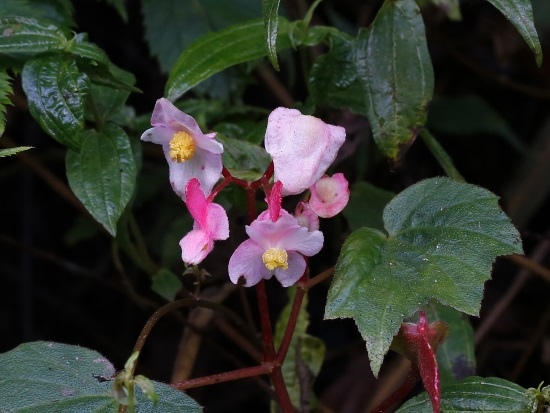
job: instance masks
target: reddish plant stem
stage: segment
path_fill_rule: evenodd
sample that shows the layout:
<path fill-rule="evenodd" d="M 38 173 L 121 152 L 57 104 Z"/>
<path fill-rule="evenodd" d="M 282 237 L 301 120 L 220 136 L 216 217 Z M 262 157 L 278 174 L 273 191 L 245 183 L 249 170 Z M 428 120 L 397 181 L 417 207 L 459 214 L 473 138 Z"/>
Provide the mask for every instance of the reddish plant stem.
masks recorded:
<path fill-rule="evenodd" d="M 310 279 L 305 283 L 304 287 L 307 291 L 308 290 L 314 286 L 327 279 L 333 275 L 335 270 L 335 267 L 331 267 L 314 277 Z"/>
<path fill-rule="evenodd" d="M 271 373 L 274 367 L 272 363 L 265 363 L 258 366 L 249 367 L 228 372 L 221 373 L 183 381 L 172 384 L 172 387 L 182 391 L 192 388 L 194 388 L 219 383 L 245 378 L 253 377 Z"/>
<path fill-rule="evenodd" d="M 405 379 L 400 388 L 396 390 L 396 391 L 380 404 L 369 413 L 384 413 L 393 406 L 397 404 L 407 396 L 414 387 L 419 380 L 419 376 L 418 373 L 411 370 Z"/>
<path fill-rule="evenodd" d="M 269 362 L 274 362 L 276 353 L 275 352 L 272 331 L 269 309 L 268 307 L 267 294 L 265 284 L 265 280 L 262 279 L 256 286 L 256 290 L 258 301 L 259 312 L 262 332 L 262 339 L 264 350 L 264 361 Z"/>

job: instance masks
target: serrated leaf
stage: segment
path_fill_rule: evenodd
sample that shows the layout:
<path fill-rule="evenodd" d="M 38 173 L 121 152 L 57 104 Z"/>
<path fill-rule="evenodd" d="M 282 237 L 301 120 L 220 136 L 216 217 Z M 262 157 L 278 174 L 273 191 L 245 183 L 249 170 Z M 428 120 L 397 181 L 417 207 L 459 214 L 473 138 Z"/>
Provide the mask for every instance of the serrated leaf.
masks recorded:
<path fill-rule="evenodd" d="M 480 412 L 505 413 L 531 413 L 537 411 L 536 407 L 538 403 L 535 397 L 525 389 L 518 385 L 499 378 L 470 377 L 459 383 L 448 385 L 442 387 L 441 408 L 441 413 L 476 413 Z M 396 413 L 433 413 L 432 407 L 428 395 L 424 393 L 405 403 Z"/>
<path fill-rule="evenodd" d="M 362 227 L 368 227 L 380 230 L 384 230 L 384 224 L 382 218 L 382 213 L 385 207 L 394 196 L 392 192 L 381 189 L 367 182 L 361 181 L 353 184 L 350 193 L 350 199 L 343 212 L 344 217 L 346 218 L 351 229 L 355 230 Z"/>
<path fill-rule="evenodd" d="M 13 92 L 12 91 L 11 79 L 7 73 L 3 71 L 0 71 L 0 136 L 4 133 L 5 129 L 6 119 L 6 106 L 11 104 L 11 101 L 9 97 Z"/>
<path fill-rule="evenodd" d="M 98 46 L 83 39 L 87 38 L 81 34 L 76 36 L 70 43 L 66 51 L 80 58 L 90 60 L 97 64 L 105 65 L 109 65 L 109 59 L 106 53 Z"/>
<path fill-rule="evenodd" d="M 433 69 L 427 47 L 424 25 L 418 6 L 415 1 L 403 0 L 386 0 L 376 17 L 368 34 L 360 33 L 358 40 L 357 59 L 357 68 L 372 129 L 374 138 L 381 151 L 392 160 L 398 160 L 414 140 L 426 120 L 428 104 L 433 95 Z"/>
<path fill-rule="evenodd" d="M 40 53 L 61 50 L 65 47 L 67 40 L 63 33 L 56 26 L 43 24 L 37 20 L 23 17 L 4 17 L 0 19 L 0 55 L 16 56 L 20 55 L 28 57 Z"/>
<path fill-rule="evenodd" d="M 440 320 L 445 322 L 449 327 L 449 333 L 444 342 L 438 347 L 436 355 L 439 368 L 440 377 L 442 385 L 453 383 L 457 381 L 473 375 L 476 368 L 476 361 L 474 349 L 474 338 L 473 329 L 467 316 L 452 308 L 436 303 L 432 303 L 425 309 L 429 320 Z"/>
<path fill-rule="evenodd" d="M 34 148 L 30 146 L 20 146 L 22 147 L 17 147 L 4 149 L 0 149 L 0 157 L 5 157 L 13 155 L 23 151 L 24 151 Z"/>
<path fill-rule="evenodd" d="M 117 223 L 130 199 L 133 193 L 137 174 L 136 161 L 127 135 L 121 128 L 108 123 L 101 132 L 87 130 L 81 134 L 80 138 L 82 142 L 81 149 L 77 151 L 69 150 L 66 157 L 66 166 L 69 185 L 75 194 L 90 213 L 111 235 L 116 236 Z"/>
<path fill-rule="evenodd" d="M 70 0 L 2 0 L 2 6 L 0 10 L 0 17 L 5 17 L 22 16 L 40 21 L 41 24 L 47 26 L 51 24 L 62 30 L 66 33 L 70 33 L 70 29 L 75 26 L 75 24 L 72 16 L 74 9 Z"/>
<path fill-rule="evenodd" d="M 78 136 L 84 127 L 84 102 L 90 86 L 88 77 L 79 71 L 75 61 L 69 56 L 62 54 L 40 56 L 32 59 L 24 65 L 22 75 L 22 85 L 29 102 L 29 109 L 32 115 L 39 123 L 44 131 L 61 143 L 72 149 L 76 150 L 81 146 Z"/>
<path fill-rule="evenodd" d="M 541 47 L 536 29 L 534 25 L 532 5 L 530 0 L 487 0 L 496 8 L 513 24 L 524 39 L 535 55 L 536 62 L 538 67 L 542 67 L 542 60 L 543 56 Z"/>
<path fill-rule="evenodd" d="M 394 335 L 396 334 L 403 319 L 412 315 L 421 304 L 433 299 L 466 313 L 474 315 L 478 313 L 483 293 L 484 282 L 490 277 L 491 266 L 496 256 L 522 252 L 520 235 L 498 205 L 498 197 L 483 188 L 442 178 L 432 178 L 413 185 L 396 196 L 384 209 L 383 220 L 388 235 L 370 228 L 362 228 L 352 233 L 343 245 L 327 300 L 325 318 L 352 317 L 366 342 L 373 372 L 377 374 Z"/>
<path fill-rule="evenodd" d="M 109 380 L 116 371 L 108 360 L 95 351 L 76 346 L 50 342 L 32 342 L 23 344 L 10 351 L 0 355 L 0 412 L 11 412 L 39 413 L 48 412 L 77 413 L 87 412 L 112 413 L 116 411 L 118 405 L 111 393 L 112 382 Z M 163 383 L 153 382 L 159 401 L 155 404 L 139 391 L 135 392 L 137 401 L 136 413 L 200 413 L 202 410 L 198 404 L 185 394 Z"/>
<path fill-rule="evenodd" d="M 278 72 L 279 66 L 277 58 L 277 50 L 276 43 L 277 45 L 278 19 L 278 13 L 280 0 L 262 0 L 262 6 L 265 30 L 265 39 L 268 53 L 268 57 L 272 65 Z"/>
<path fill-rule="evenodd" d="M 263 19 L 258 19 L 234 25 L 223 30 L 208 34 L 198 39 L 188 46 L 178 58 L 169 75 L 166 87 L 165 95 L 171 100 L 175 100 L 200 82 L 221 71 L 234 65 L 267 56 L 264 39 L 264 30 Z M 290 25 L 286 19 L 279 18 L 279 35 L 277 50 L 283 50 L 291 47 L 290 32 Z"/>
<path fill-rule="evenodd" d="M 311 404 L 313 398 L 312 389 L 313 381 L 319 373 L 324 359 L 326 348 L 322 340 L 307 333 L 307 329 L 309 326 L 309 315 L 307 309 L 307 294 L 303 300 L 297 319 L 296 326 L 291 341 L 287 355 L 282 366 L 282 371 L 285 383 L 292 403 L 295 407 L 300 408 L 303 403 Z M 276 324 L 275 329 L 274 341 L 277 347 L 281 343 L 291 313 L 293 300 L 296 293 L 296 287 L 288 288 L 288 295 L 289 301 L 282 311 Z M 277 411 L 275 403 L 271 403 L 271 412 Z"/>
<path fill-rule="evenodd" d="M 251 177 L 259 178 L 266 169 L 271 161 L 270 157 L 267 153 L 264 148 L 246 141 L 225 137 L 218 134 L 217 139 L 224 145 L 224 150 L 222 157 L 224 166 L 237 174 L 234 176 L 244 179 L 250 179 Z M 252 175 L 247 174 L 252 171 Z"/>
<path fill-rule="evenodd" d="M 180 279 L 169 270 L 164 268 L 156 273 L 152 278 L 151 289 L 155 292 L 160 295 L 168 301 L 173 301 L 176 295 L 181 289 L 183 285 Z"/>

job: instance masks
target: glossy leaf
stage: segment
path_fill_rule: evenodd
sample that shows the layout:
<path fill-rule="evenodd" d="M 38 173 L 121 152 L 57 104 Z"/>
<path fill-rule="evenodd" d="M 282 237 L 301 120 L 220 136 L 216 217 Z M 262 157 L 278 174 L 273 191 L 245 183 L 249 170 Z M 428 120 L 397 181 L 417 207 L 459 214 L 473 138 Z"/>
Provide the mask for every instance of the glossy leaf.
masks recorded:
<path fill-rule="evenodd" d="M 534 24 L 531 0 L 487 0 L 494 6 L 513 24 L 524 39 L 535 55 L 537 66 L 541 67 L 543 55 L 537 32 Z"/>
<path fill-rule="evenodd" d="M 110 380 L 115 372 L 113 365 L 99 353 L 82 347 L 50 342 L 33 342 L 23 344 L 8 352 L 0 355 L 0 411 L 35 413 L 51 412 L 74 413 L 90 412 L 101 413 L 111 413 L 117 410 L 118 405 L 111 393 L 112 382 Z M 152 382 L 159 399 L 158 403 L 153 403 L 139 390 L 135 392 L 137 401 L 136 413 L 198 413 L 202 411 L 199 405 L 185 394 L 163 383 Z"/>
<path fill-rule="evenodd" d="M 70 34 L 71 28 L 75 28 L 75 23 L 73 17 L 74 7 L 70 0 L 2 0 L 2 6 L 0 9 L 0 17 L 24 16 L 26 18 L 31 18 L 39 21 L 41 25 L 45 26 L 54 25 L 65 33 Z"/>
<path fill-rule="evenodd" d="M 265 35 L 268 57 L 271 63 L 276 70 L 279 70 L 279 66 L 277 58 L 277 36 L 279 19 L 278 18 L 278 12 L 280 0 L 262 0 L 262 5 L 265 29 Z"/>
<path fill-rule="evenodd" d="M 538 403 L 534 396 L 518 385 L 499 378 L 491 378 L 471 377 L 461 382 L 442 387 L 441 408 L 441 413 L 475 413 L 479 412 L 506 413 L 531 413 L 537 411 L 536 407 Z M 432 407 L 428 395 L 424 393 L 405 403 L 396 413 L 432 413 Z"/>
<path fill-rule="evenodd" d="M 350 193 L 350 199 L 343 212 L 344 217 L 346 218 L 351 229 L 354 230 L 364 227 L 368 227 L 380 230 L 384 230 L 384 224 L 382 218 L 382 213 L 385 207 L 394 196 L 392 192 L 381 189 L 365 181 L 361 181 L 353 184 Z"/>
<path fill-rule="evenodd" d="M 67 50 L 70 53 L 80 58 L 89 60 L 93 61 L 93 64 L 98 64 L 105 65 L 109 64 L 109 59 L 107 55 L 101 48 L 96 45 L 85 40 L 87 36 L 79 33 L 71 42 Z"/>
<path fill-rule="evenodd" d="M 101 132 L 87 130 L 81 134 L 82 144 L 80 151 L 68 151 L 66 159 L 67 174 L 70 187 L 92 216 L 112 235 L 116 235 L 117 223 L 132 195 L 135 185 L 137 171 L 135 158 L 127 135 L 122 129 L 114 125 L 107 124 Z"/>
<path fill-rule="evenodd" d="M 165 94 L 170 100 L 175 100 L 200 82 L 221 71 L 234 65 L 263 57 L 267 55 L 264 39 L 264 31 L 263 18 L 234 25 L 226 29 L 208 34 L 200 38 L 187 47 L 179 57 L 172 69 L 167 82 Z M 290 25 L 287 20 L 279 18 L 279 37 L 276 50 L 283 50 L 291 47 L 290 32 Z"/>
<path fill-rule="evenodd" d="M 452 308 L 436 303 L 430 303 L 426 310 L 429 320 L 440 320 L 445 322 L 449 327 L 449 334 L 443 343 L 438 347 L 436 355 L 439 368 L 441 381 L 443 385 L 453 383 L 475 374 L 476 365 L 476 361 L 474 349 L 474 338 L 473 329 L 467 316 Z"/>
<path fill-rule="evenodd" d="M 310 406 L 313 400 L 312 390 L 313 382 L 319 373 L 324 359 L 326 348 L 322 340 L 307 333 L 307 329 L 309 326 L 309 315 L 307 309 L 307 294 L 304 298 L 297 320 L 296 326 L 287 355 L 282 366 L 282 371 L 285 382 L 292 404 L 301 409 L 303 402 Z M 279 346 L 283 337 L 285 329 L 289 319 L 296 288 L 293 287 L 288 290 L 289 301 L 282 311 L 276 324 L 274 339 L 276 345 Z M 271 411 L 277 411 L 273 402 Z"/>
<path fill-rule="evenodd" d="M 382 152 L 393 161 L 399 159 L 415 139 L 421 127 L 425 124 L 428 104 L 433 95 L 433 70 L 427 47 L 424 26 L 419 9 L 415 1 L 403 0 L 386 0 L 376 17 L 367 36 L 360 34 L 357 52 L 357 68 L 363 91 L 365 102 L 375 141 Z"/>
<path fill-rule="evenodd" d="M 352 233 L 343 245 L 327 300 L 325 318 L 352 317 L 366 342 L 373 372 L 377 374 L 393 337 L 397 332 L 403 319 L 412 315 L 420 305 L 433 299 L 466 313 L 474 315 L 478 313 L 483 293 L 484 282 L 490 277 L 491 266 L 496 256 L 522 252 L 520 237 L 508 218 L 499 208 L 497 197 L 486 189 L 444 178 L 432 178 L 413 185 L 396 196 L 384 209 L 383 220 L 388 235 L 372 228 L 362 228 Z"/>
<path fill-rule="evenodd" d="M 5 17 L 0 19 L 0 55 L 18 55 L 31 56 L 38 53 L 61 50 L 65 47 L 67 40 L 63 33 L 59 29 L 52 25 L 45 25 L 34 19 L 19 17 Z"/>
<path fill-rule="evenodd" d="M 28 61 L 23 68 L 22 77 L 22 84 L 29 102 L 29 109 L 32 115 L 40 124 L 43 130 L 59 142 L 74 150 L 78 150 L 80 146 L 79 133 L 84 129 L 84 105 L 86 96 L 89 91 L 90 84 L 87 76 L 79 71 L 75 61 L 69 56 L 60 54 L 37 57 Z"/>
<path fill-rule="evenodd" d="M 6 72 L 0 71 L 0 136 L 4 133 L 5 129 L 6 117 L 6 106 L 11 104 L 11 101 L 9 97 L 12 93 L 12 89 L 11 80 L 9 76 Z"/>

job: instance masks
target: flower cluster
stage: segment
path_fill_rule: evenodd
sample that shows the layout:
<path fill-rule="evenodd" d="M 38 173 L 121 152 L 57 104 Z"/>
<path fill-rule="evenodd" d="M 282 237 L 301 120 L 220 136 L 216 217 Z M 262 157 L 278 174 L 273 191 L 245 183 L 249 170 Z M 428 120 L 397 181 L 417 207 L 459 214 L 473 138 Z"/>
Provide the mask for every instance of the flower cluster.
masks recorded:
<path fill-rule="evenodd" d="M 306 258 L 318 254 L 322 247 L 324 239 L 319 227 L 319 217 L 328 218 L 340 213 L 349 200 L 348 183 L 341 172 L 330 177 L 324 174 L 334 160 L 346 136 L 344 128 L 328 124 L 313 116 L 303 115 L 296 109 L 277 108 L 269 116 L 265 139 L 265 148 L 273 160 L 273 186 L 264 184 L 268 208 L 245 228 L 249 238 L 239 245 L 230 258 L 228 269 L 230 279 L 235 283 L 241 282 L 246 286 L 251 286 L 274 275 L 285 288 L 294 284 L 305 274 L 307 265 Z M 203 134 L 195 120 L 175 107 L 171 102 L 164 98 L 157 101 L 151 120 L 152 128 L 143 133 L 141 139 L 162 145 L 169 167 L 170 181 L 173 189 L 185 202 L 194 221 L 193 229 L 180 241 L 183 262 L 193 265 L 200 263 L 213 249 L 214 241 L 227 239 L 229 235 L 228 217 L 223 207 L 211 201 L 217 192 L 213 190 L 221 175 L 223 168 L 221 155 L 224 147 L 215 139 L 215 133 Z M 304 201 L 299 202 L 293 215 L 281 207 L 283 196 L 300 194 L 309 190 Z M 224 172 L 224 180 L 232 178 Z M 272 177 L 264 175 L 266 182 Z"/>

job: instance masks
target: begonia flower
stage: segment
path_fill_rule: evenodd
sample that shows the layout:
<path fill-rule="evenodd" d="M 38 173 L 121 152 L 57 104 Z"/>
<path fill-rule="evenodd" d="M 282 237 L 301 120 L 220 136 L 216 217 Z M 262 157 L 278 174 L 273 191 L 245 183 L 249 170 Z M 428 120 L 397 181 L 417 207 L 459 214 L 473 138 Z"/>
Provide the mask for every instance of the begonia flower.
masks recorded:
<path fill-rule="evenodd" d="M 300 225 L 307 228 L 309 231 L 318 230 L 320 225 L 319 220 L 319 216 L 312 210 L 310 206 L 307 202 L 301 201 L 296 207 L 294 215 Z"/>
<path fill-rule="evenodd" d="M 237 283 L 242 276 L 245 280 L 245 287 L 256 285 L 261 279 L 270 279 L 274 274 L 283 287 L 288 287 L 297 282 L 304 273 L 306 266 L 305 256 L 311 256 L 316 254 L 321 250 L 324 238 L 322 233 L 317 230 L 311 231 L 300 225 L 296 219 L 285 210 L 281 208 L 280 215 L 276 221 L 270 220 L 269 211 L 263 213 L 245 229 L 250 238 L 239 245 L 230 258 L 228 272 L 232 282 Z"/>
<path fill-rule="evenodd" d="M 343 127 L 328 124 L 315 117 L 301 114 L 298 110 L 279 107 L 270 113 L 265 138 L 265 150 L 273 157 L 274 169 L 274 179 L 283 182 L 284 194 L 297 194 L 303 192 L 320 179 L 334 160 L 338 151 L 345 139 L 346 133 Z"/>
<path fill-rule="evenodd" d="M 156 103 L 151 120 L 152 127 L 142 134 L 141 140 L 155 143 L 161 145 L 169 167 L 170 182 L 174 191 L 185 201 L 185 188 L 190 179 L 194 177 L 198 179 L 204 192 L 208 195 L 218 180 L 222 170 L 221 154 L 223 150 L 222 144 L 215 140 L 216 133 L 203 134 L 194 118 L 186 114 L 173 105 L 169 100 L 161 97 Z"/>
<path fill-rule="evenodd" d="M 220 205 L 207 200 L 202 190 L 198 179 L 192 178 L 188 183 L 186 187 L 186 204 L 190 213 L 194 220 L 194 225 L 192 230 L 179 242 L 182 250 L 182 259 L 185 263 L 194 265 L 199 263 L 212 251 L 215 240 L 226 240 L 229 236 L 229 227 L 228 218 L 225 210 Z"/>
<path fill-rule="evenodd" d="M 309 205 L 312 210 L 321 218 L 329 218 L 335 216 L 343 210 L 349 201 L 350 193 L 348 186 L 348 182 L 342 173 L 337 173 L 330 177 L 325 175 L 320 179 L 310 188 L 311 194 Z"/>

